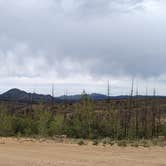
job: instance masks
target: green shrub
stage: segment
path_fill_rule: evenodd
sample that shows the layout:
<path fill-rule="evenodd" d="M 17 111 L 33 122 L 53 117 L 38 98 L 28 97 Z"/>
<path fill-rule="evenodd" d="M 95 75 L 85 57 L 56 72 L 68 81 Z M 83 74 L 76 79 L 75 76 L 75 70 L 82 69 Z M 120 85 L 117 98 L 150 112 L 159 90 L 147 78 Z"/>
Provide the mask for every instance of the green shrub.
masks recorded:
<path fill-rule="evenodd" d="M 140 145 L 147 148 L 147 147 L 151 147 L 149 146 L 151 145 L 149 141 L 145 140 L 141 140 L 140 143 Z"/>
<path fill-rule="evenodd" d="M 102 139 L 102 142 L 105 147 L 106 144 L 110 144 L 111 143 L 111 139 L 109 137 L 105 137 L 107 138 Z"/>
<path fill-rule="evenodd" d="M 13 136 L 14 135 L 12 123 L 13 120 L 12 117 L 7 115 L 8 114 L 2 113 L 4 114 L 0 114 L 0 136 Z"/>
<path fill-rule="evenodd" d="M 93 140 L 92 146 L 93 145 L 97 146 L 99 144 L 98 140 L 94 139 L 96 140 Z"/>
<path fill-rule="evenodd" d="M 103 146 L 106 146 L 107 142 L 105 139 L 102 143 L 103 143 Z"/>
<path fill-rule="evenodd" d="M 158 139 L 154 139 L 153 138 L 152 143 L 154 146 L 158 145 L 159 140 Z"/>
<path fill-rule="evenodd" d="M 56 117 L 49 123 L 48 128 L 48 134 L 49 136 L 62 135 L 63 133 L 63 122 L 64 120 L 62 116 L 60 115 L 56 115 Z"/>
<path fill-rule="evenodd" d="M 132 145 L 130 146 L 135 147 L 139 147 L 139 143 L 138 142 L 134 142 L 130 144 Z"/>
<path fill-rule="evenodd" d="M 122 147 L 126 147 L 127 146 L 127 142 L 124 140 L 120 141 L 118 141 L 117 145 Z"/>
<path fill-rule="evenodd" d="M 159 143 L 158 141 L 158 146 L 163 147 L 165 147 L 166 145 L 166 141 L 160 141 Z"/>
<path fill-rule="evenodd" d="M 78 143 L 78 145 L 85 145 L 85 144 L 84 140 L 80 140 Z"/>

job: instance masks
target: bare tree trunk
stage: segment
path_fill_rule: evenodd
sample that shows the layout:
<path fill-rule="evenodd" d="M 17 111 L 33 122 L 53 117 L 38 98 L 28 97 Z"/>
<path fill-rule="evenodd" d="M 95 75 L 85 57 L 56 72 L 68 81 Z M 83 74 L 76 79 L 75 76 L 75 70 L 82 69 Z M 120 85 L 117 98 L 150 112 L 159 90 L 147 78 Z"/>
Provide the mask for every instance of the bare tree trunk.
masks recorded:
<path fill-rule="evenodd" d="M 128 136 L 128 132 L 131 126 L 130 127 L 131 123 L 130 125 L 131 121 L 131 115 L 133 107 L 133 98 L 134 84 L 134 78 L 132 78 L 131 92 L 129 99 L 129 109 L 126 115 L 127 115 L 127 116 L 126 120 L 127 118 L 126 125 L 126 136 Z"/>
<path fill-rule="evenodd" d="M 157 113 L 157 125 L 156 132 L 156 136 L 159 137 L 160 132 L 161 118 L 160 105 L 160 101 L 157 100 L 157 110 L 158 108 Z"/>
<path fill-rule="evenodd" d="M 107 94 L 107 109 L 109 113 L 110 110 L 110 83 L 108 79 L 108 81 Z"/>
<path fill-rule="evenodd" d="M 52 100 L 51 102 L 52 106 L 52 110 L 54 106 L 54 84 L 52 84 Z"/>
<path fill-rule="evenodd" d="M 138 90 L 138 86 L 137 88 L 136 95 L 136 101 L 137 99 L 136 104 L 135 114 L 136 112 L 135 116 L 137 116 L 135 118 L 136 122 L 135 123 L 136 137 L 137 139 L 139 136 L 139 125 L 138 121 L 139 111 L 139 106 L 138 99 L 139 101 L 138 96 L 138 92 L 139 94 Z"/>
<path fill-rule="evenodd" d="M 156 135 L 156 109 L 155 111 L 156 107 L 156 91 L 154 88 L 153 97 L 153 102 L 152 106 L 153 104 L 152 111 L 152 137 L 155 137 Z"/>

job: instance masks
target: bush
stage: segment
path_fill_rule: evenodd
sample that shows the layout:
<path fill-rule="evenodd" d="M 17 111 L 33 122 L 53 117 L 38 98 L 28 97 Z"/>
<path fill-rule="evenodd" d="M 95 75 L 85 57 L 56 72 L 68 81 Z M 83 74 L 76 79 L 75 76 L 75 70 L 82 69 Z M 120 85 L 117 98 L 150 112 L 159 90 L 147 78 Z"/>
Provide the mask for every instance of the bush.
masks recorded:
<path fill-rule="evenodd" d="M 152 143 L 154 146 L 158 145 L 158 139 L 154 139 L 153 138 Z"/>
<path fill-rule="evenodd" d="M 9 116 L 5 114 L 1 114 L 0 117 L 0 136 L 13 136 L 14 135 L 12 123 L 12 118 Z"/>
<path fill-rule="evenodd" d="M 139 143 L 138 142 L 134 142 L 130 144 L 132 145 L 130 146 L 135 147 L 139 147 Z"/>
<path fill-rule="evenodd" d="M 124 140 L 122 141 L 118 141 L 117 145 L 122 147 L 126 147 L 127 146 L 127 142 Z"/>
<path fill-rule="evenodd" d="M 112 146 L 116 143 L 112 141 L 111 141 L 108 143 Z"/>
<path fill-rule="evenodd" d="M 60 115 L 56 115 L 56 117 L 49 123 L 48 128 L 48 135 L 51 136 L 59 135 L 63 134 L 63 122 L 64 120 L 62 116 Z"/>
<path fill-rule="evenodd" d="M 93 145 L 97 146 L 99 144 L 98 140 L 93 140 L 92 146 Z"/>
<path fill-rule="evenodd" d="M 78 145 L 85 145 L 85 144 L 84 140 L 80 140 L 78 143 Z"/>
<path fill-rule="evenodd" d="M 148 147 L 150 147 L 150 142 L 149 142 L 146 140 L 142 140 L 140 143 L 140 145 L 147 148 Z"/>
<path fill-rule="evenodd" d="M 106 144 L 110 144 L 111 143 L 111 139 L 108 137 L 107 137 L 103 139 L 102 142 L 105 147 Z"/>
<path fill-rule="evenodd" d="M 166 146 L 166 142 L 164 141 L 160 141 L 159 143 L 158 141 L 158 146 L 163 147 L 165 147 Z"/>
<path fill-rule="evenodd" d="M 106 146 L 107 142 L 105 139 L 103 142 L 103 146 Z"/>

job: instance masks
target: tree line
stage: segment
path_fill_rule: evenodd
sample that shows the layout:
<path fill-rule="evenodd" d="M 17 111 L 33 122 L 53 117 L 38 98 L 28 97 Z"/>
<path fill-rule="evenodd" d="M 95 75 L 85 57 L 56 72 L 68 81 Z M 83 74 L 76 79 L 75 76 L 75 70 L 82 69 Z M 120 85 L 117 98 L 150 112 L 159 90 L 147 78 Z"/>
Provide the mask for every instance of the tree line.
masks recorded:
<path fill-rule="evenodd" d="M 74 109 L 68 114 L 57 113 L 53 111 L 53 107 L 52 109 L 45 107 L 42 103 L 37 107 L 30 106 L 28 115 L 22 114 L 16 115 L 11 112 L 9 112 L 5 106 L 1 104 L 0 111 L 0 136 L 15 136 L 19 135 L 26 136 L 32 136 L 39 135 L 45 137 L 49 136 L 66 135 L 73 138 L 82 138 L 95 139 L 107 137 L 120 140 L 123 139 L 150 139 L 161 136 L 166 136 L 166 125 L 164 121 L 165 111 L 160 108 L 160 105 L 155 98 L 150 99 L 150 104 L 146 103 L 147 100 L 141 105 L 134 100 L 136 99 L 130 98 L 127 101 L 126 109 L 124 106 L 112 108 L 111 105 L 110 100 L 103 102 L 107 105 L 105 110 L 99 111 L 96 110 L 96 105 L 94 101 L 88 97 L 88 95 L 84 94 L 81 101 L 75 105 Z"/>

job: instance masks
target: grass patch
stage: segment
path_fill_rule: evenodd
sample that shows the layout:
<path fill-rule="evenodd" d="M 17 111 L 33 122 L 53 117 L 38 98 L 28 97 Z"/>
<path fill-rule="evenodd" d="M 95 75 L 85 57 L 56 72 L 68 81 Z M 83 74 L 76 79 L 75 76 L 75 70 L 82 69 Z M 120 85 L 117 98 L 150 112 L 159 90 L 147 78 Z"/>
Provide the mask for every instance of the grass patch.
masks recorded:
<path fill-rule="evenodd" d="M 80 145 L 86 145 L 84 141 L 85 140 L 80 140 L 78 141 L 78 145 L 82 146 Z"/>
<path fill-rule="evenodd" d="M 140 142 L 139 140 L 139 145 L 143 147 L 147 148 L 151 146 L 153 146 L 152 141 L 148 140 L 141 140 Z"/>
<path fill-rule="evenodd" d="M 134 142 L 130 144 L 132 147 L 139 147 L 139 143 L 138 142 Z"/>
<path fill-rule="evenodd" d="M 123 147 L 127 147 L 127 141 L 125 140 L 121 140 L 123 141 L 118 141 L 117 144 L 118 146 Z"/>

